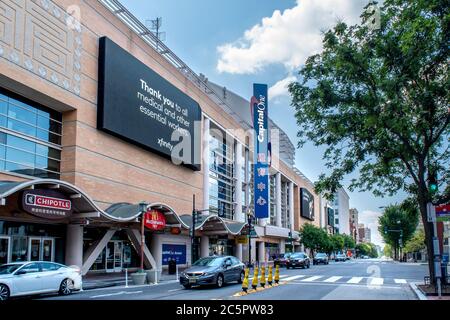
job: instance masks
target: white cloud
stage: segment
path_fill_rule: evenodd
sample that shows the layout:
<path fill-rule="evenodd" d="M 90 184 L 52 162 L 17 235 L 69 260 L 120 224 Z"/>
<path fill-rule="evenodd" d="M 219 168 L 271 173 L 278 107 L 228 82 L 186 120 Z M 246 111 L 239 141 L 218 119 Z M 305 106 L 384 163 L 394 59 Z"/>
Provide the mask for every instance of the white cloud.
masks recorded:
<path fill-rule="evenodd" d="M 296 81 L 298 79 L 294 76 L 289 76 L 277 82 L 272 86 L 270 87 L 268 91 L 268 95 L 270 99 L 275 99 L 275 98 L 288 95 L 288 90 L 287 86 L 292 82 Z"/>
<path fill-rule="evenodd" d="M 378 227 L 378 219 L 382 214 L 383 213 L 379 212 L 368 210 L 364 210 L 359 214 L 358 218 L 358 222 L 360 223 L 364 223 L 366 227 L 370 228 L 371 232 L 371 242 L 375 244 L 380 245 L 382 248 L 384 245 L 384 243 L 380 233 L 379 234 Z"/>
<path fill-rule="evenodd" d="M 329 29 L 340 19 L 352 24 L 359 22 L 359 16 L 368 0 L 298 0 L 294 7 L 283 11 L 275 10 L 271 17 L 264 17 L 261 22 L 245 32 L 242 38 L 232 43 L 227 43 L 218 47 L 219 58 L 217 66 L 218 71 L 236 74 L 252 74 L 262 70 L 266 66 L 272 64 L 282 64 L 289 72 L 302 65 L 308 56 L 321 51 L 322 31 Z"/>

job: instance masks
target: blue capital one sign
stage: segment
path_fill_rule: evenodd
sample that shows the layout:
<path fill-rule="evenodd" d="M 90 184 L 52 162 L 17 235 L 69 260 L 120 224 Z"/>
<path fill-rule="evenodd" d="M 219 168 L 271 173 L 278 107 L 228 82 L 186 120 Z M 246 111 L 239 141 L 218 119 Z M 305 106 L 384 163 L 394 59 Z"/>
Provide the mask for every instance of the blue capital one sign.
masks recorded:
<path fill-rule="evenodd" d="M 266 84 L 253 84 L 253 96 L 251 100 L 251 105 L 253 117 L 254 137 L 254 198 L 255 218 L 269 218 L 269 207 L 268 203 L 269 197 L 269 167 L 268 140 L 269 136 L 268 131 L 268 99 L 267 95 L 268 89 Z"/>

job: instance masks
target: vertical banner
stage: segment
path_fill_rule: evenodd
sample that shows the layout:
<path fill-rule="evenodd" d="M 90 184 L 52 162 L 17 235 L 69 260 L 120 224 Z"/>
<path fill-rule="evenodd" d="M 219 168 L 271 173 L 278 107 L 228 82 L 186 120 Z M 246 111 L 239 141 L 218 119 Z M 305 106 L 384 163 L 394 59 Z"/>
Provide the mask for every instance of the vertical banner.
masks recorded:
<path fill-rule="evenodd" d="M 253 124 L 255 132 L 254 137 L 254 198 L 255 218 L 269 218 L 269 208 L 268 204 L 269 194 L 269 170 L 268 147 L 268 99 L 267 95 L 268 89 L 266 84 L 253 84 L 253 96 L 251 100 L 251 108 L 253 116 Z"/>

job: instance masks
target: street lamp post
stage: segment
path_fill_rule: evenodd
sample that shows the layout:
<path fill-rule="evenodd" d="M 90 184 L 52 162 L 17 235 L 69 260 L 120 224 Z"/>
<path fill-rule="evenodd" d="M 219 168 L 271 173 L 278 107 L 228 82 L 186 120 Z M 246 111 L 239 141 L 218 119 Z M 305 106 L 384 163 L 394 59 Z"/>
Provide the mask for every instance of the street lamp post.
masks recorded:
<path fill-rule="evenodd" d="M 145 212 L 146 214 L 148 204 L 144 201 L 139 202 L 139 210 L 141 213 L 141 236 L 140 255 L 140 270 L 144 270 L 144 255 L 145 237 L 145 233 L 144 235 L 145 229 Z"/>
<path fill-rule="evenodd" d="M 252 222 L 253 217 L 250 210 L 251 209 L 247 210 L 247 219 L 249 232 L 248 233 L 248 267 L 250 267 L 252 266 L 251 255 L 251 240 Z"/>

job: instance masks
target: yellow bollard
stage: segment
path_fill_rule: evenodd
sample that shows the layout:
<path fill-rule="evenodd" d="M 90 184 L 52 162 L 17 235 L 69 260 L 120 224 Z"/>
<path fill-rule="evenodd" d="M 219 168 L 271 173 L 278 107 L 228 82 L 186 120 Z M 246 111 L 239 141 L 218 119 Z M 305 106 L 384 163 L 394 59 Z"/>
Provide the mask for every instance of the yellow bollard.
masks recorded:
<path fill-rule="evenodd" d="M 279 265 L 276 265 L 275 274 L 275 278 L 274 280 L 277 285 L 279 282 Z"/>
<path fill-rule="evenodd" d="M 271 287 L 273 282 L 272 273 L 272 266 L 269 266 L 268 269 L 268 283 Z"/>
<path fill-rule="evenodd" d="M 265 268 L 264 264 L 261 268 L 260 284 L 262 288 L 263 287 L 264 289 L 266 281 L 265 274 Z"/>
<path fill-rule="evenodd" d="M 258 283 L 258 267 L 255 266 L 254 268 L 254 272 L 252 282 L 252 288 L 256 290 Z"/>
<path fill-rule="evenodd" d="M 244 279 L 242 283 L 242 288 L 243 292 L 247 293 L 249 283 L 248 282 L 249 272 L 249 268 L 246 268 L 245 270 L 245 274 Z"/>

